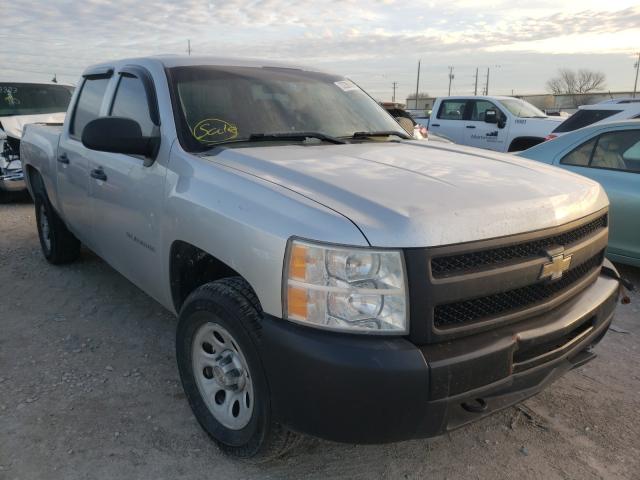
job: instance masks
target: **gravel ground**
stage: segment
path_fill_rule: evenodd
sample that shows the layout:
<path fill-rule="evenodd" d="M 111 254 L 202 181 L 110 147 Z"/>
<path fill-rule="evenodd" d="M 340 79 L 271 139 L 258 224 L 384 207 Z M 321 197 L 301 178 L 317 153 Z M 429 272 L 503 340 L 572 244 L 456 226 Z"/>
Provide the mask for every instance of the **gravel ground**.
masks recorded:
<path fill-rule="evenodd" d="M 310 438 L 283 459 L 259 466 L 223 457 L 198 426 L 181 390 L 174 355 L 175 318 L 90 252 L 85 250 L 77 263 L 62 267 L 49 266 L 40 253 L 32 206 L 27 200 L 0 207 L 0 479 L 177 479 L 210 476 L 214 478 L 400 478 L 638 479 L 640 475 L 640 321 L 640 295 L 634 293 L 631 305 L 620 305 L 614 327 L 597 348 L 600 357 L 579 370 L 573 371 L 524 404 L 440 438 L 377 446 L 340 445 Z M 640 285 L 640 270 L 625 268 L 624 273 Z"/>

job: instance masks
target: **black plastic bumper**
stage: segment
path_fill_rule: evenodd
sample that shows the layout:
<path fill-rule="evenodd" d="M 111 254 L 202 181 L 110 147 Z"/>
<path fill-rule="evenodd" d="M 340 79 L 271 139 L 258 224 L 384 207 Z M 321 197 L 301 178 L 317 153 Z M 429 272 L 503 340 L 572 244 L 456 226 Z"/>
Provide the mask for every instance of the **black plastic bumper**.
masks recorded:
<path fill-rule="evenodd" d="M 359 443 L 379 443 L 434 436 L 478 419 L 529 397 L 569 370 L 592 359 L 591 347 L 603 338 L 611 322 L 618 294 L 618 282 L 601 275 L 596 282 L 571 300 L 551 312 L 499 329 L 453 341 L 417 346 L 402 338 L 370 337 L 332 333 L 296 325 L 274 317 L 264 318 L 261 340 L 261 354 L 269 382 L 274 419 L 294 430 L 330 440 Z"/>

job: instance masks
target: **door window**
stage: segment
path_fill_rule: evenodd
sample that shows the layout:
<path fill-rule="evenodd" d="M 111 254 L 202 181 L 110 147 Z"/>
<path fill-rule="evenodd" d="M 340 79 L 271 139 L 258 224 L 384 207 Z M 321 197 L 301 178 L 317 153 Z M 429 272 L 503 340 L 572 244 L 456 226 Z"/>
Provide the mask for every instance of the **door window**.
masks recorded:
<path fill-rule="evenodd" d="M 84 81 L 75 109 L 73 116 L 72 128 L 70 133 L 74 136 L 80 138 L 84 127 L 91 121 L 98 118 L 104 95 L 110 78 L 97 78 L 93 79 L 89 78 Z"/>
<path fill-rule="evenodd" d="M 618 170 L 640 173 L 640 130 L 624 130 L 622 131 L 604 133 L 598 137 L 587 142 L 565 156 L 560 162 L 564 164 L 586 166 L 593 168 L 598 168 Z"/>
<path fill-rule="evenodd" d="M 488 110 L 495 110 L 500 118 L 501 112 L 493 103 L 485 100 L 474 100 L 470 118 L 471 121 L 485 121 L 485 112 Z"/>
<path fill-rule="evenodd" d="M 145 89 L 143 83 L 139 78 L 127 75 L 122 75 L 119 81 L 112 107 L 110 115 L 113 116 L 125 117 L 134 120 L 140 125 L 143 136 L 151 136 L 154 125 L 151 119 L 150 111 Z"/>
<path fill-rule="evenodd" d="M 438 113 L 437 118 L 445 120 L 462 120 L 464 115 L 464 111 L 466 106 L 466 100 L 444 100 L 441 104 Z"/>

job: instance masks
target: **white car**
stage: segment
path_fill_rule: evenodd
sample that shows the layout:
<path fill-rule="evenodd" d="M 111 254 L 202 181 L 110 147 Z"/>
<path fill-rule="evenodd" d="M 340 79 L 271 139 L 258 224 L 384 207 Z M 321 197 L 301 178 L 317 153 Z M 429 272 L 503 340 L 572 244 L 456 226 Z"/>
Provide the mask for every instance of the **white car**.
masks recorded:
<path fill-rule="evenodd" d="M 0 202 L 10 198 L 10 192 L 26 190 L 19 153 L 22 134 L 25 125 L 32 123 L 55 124 L 62 124 L 73 90 L 73 86 L 46 83 L 0 82 Z"/>
<path fill-rule="evenodd" d="M 444 136 L 455 143 L 497 151 L 508 152 L 524 150 L 544 141 L 549 134 L 564 120 L 559 117 L 550 117 L 529 103 L 513 97 L 493 96 L 453 96 L 438 98 L 435 102 L 429 124 L 429 132 Z"/>
<path fill-rule="evenodd" d="M 603 101 L 597 104 L 580 106 L 577 112 L 560 124 L 547 138 L 549 140 L 581 128 L 594 124 L 604 122 L 634 119 L 640 119 L 640 98 L 618 98 Z"/>

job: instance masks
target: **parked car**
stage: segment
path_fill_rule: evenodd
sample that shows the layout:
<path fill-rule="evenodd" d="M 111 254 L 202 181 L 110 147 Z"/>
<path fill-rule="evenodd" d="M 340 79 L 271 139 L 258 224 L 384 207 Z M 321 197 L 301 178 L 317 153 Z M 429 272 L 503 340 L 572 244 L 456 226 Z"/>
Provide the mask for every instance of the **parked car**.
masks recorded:
<path fill-rule="evenodd" d="M 616 269 L 603 257 L 608 235 L 608 199 L 600 185 L 584 177 L 516 157 L 412 140 L 372 98 L 345 78 L 308 69 L 260 61 L 169 56 L 111 61 L 86 69 L 62 127 L 27 125 L 21 147 L 27 182 L 34 197 L 36 222 L 43 254 L 52 265 L 76 260 L 82 242 L 177 316 L 176 355 L 183 387 L 196 419 L 225 452 L 242 457 L 277 454 L 289 447 L 296 431 L 341 442 L 376 443 L 432 436 L 457 428 L 531 396 L 564 373 L 591 360 L 612 319 L 619 290 Z"/>
<path fill-rule="evenodd" d="M 447 138 L 455 143 L 504 152 L 511 152 L 523 150 L 544 141 L 546 136 L 563 120 L 558 117 L 550 117 L 529 103 L 517 98 L 497 96 L 453 96 L 439 98 L 435 101 L 428 127 L 429 131 Z"/>
<path fill-rule="evenodd" d="M 10 192 L 26 190 L 19 153 L 20 140 L 24 126 L 29 123 L 37 123 L 62 124 L 66 110 L 70 101 L 73 88 L 69 86 L 49 83 L 0 82 L 0 201 L 8 199 Z"/>
<path fill-rule="evenodd" d="M 578 173 L 599 182 L 605 189 L 610 200 L 610 235 L 607 256 L 616 262 L 640 266 L 640 119 L 625 121 L 598 123 L 572 132 L 519 153 L 520 156 L 550 164 Z"/>
<path fill-rule="evenodd" d="M 628 98 L 617 98 L 603 101 L 597 104 L 580 106 L 577 112 L 557 126 L 548 136 L 547 141 L 581 128 L 598 123 L 632 119 L 640 119 L 640 99 Z"/>
<path fill-rule="evenodd" d="M 422 140 L 428 138 L 428 132 L 426 128 L 418 123 L 416 121 L 407 111 L 396 104 L 392 102 L 383 102 L 381 104 L 386 111 L 395 119 L 396 119 L 405 130 L 417 140 Z M 403 121 L 399 119 L 407 119 Z"/>

